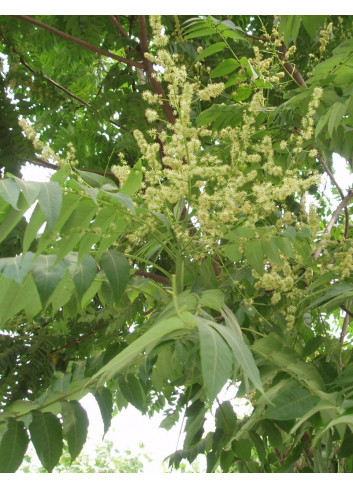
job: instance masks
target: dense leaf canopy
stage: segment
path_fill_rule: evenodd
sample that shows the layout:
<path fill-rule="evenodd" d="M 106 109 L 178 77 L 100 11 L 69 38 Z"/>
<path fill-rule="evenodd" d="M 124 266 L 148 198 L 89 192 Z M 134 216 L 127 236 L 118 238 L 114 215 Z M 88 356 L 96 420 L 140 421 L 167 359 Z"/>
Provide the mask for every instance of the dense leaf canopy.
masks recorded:
<path fill-rule="evenodd" d="M 1 70 L 0 83 L 0 244 L 0 472 L 17 471 L 31 440 L 44 467 L 52 472 L 66 446 L 73 461 L 85 443 L 89 420 L 79 400 L 91 391 L 99 404 L 106 432 L 113 414 L 130 403 L 144 413 L 164 412 L 167 430 L 183 417 L 186 436 L 183 447 L 169 458 L 177 468 L 183 459 L 192 463 L 199 454 L 207 454 L 207 471 L 242 472 L 353 472 L 353 362 L 350 329 L 353 284 L 352 233 L 350 219 L 353 191 L 340 188 L 332 169 L 334 152 L 344 158 L 351 172 L 353 153 L 353 18 L 349 16 L 43 16 L 1 16 L 0 21 Z M 237 396 L 249 400 L 249 416 L 237 416 L 232 403 L 218 395 L 227 383 L 238 386 Z M 50 182 L 24 181 L 20 169 L 27 161 L 54 170 Z M 205 414 L 215 405 L 215 431 L 204 432 Z M 329 200 L 321 183 L 325 177 L 334 197 Z"/>

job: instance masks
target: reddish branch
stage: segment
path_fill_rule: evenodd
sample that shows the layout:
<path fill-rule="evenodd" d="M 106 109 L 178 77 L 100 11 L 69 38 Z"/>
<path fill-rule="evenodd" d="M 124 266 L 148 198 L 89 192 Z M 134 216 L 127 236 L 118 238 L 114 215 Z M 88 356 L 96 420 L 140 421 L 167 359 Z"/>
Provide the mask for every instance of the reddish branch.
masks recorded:
<path fill-rule="evenodd" d="M 347 308 L 346 308 L 343 306 L 340 307 L 347 312 L 344 318 L 342 329 L 340 336 L 340 344 L 343 345 L 344 339 L 347 332 L 348 327 L 350 318 L 351 315 L 352 317 L 352 314 L 349 308 L 350 308 L 352 304 L 352 300 L 350 300 L 349 302 L 348 300 Z"/>
<path fill-rule="evenodd" d="M 281 46 L 279 48 L 279 57 L 282 62 L 285 69 L 288 73 L 299 86 L 303 86 L 307 88 L 307 86 L 301 74 L 290 62 L 286 60 L 286 56 L 287 50 L 285 44 L 282 42 Z"/>
<path fill-rule="evenodd" d="M 115 25 L 119 32 L 124 38 L 129 39 L 129 36 L 124 29 L 120 23 L 117 16 L 111 15 L 109 17 L 112 21 L 114 25 Z"/>
<path fill-rule="evenodd" d="M 171 281 L 169 278 L 158 275 L 154 273 L 140 270 L 136 270 L 135 273 L 135 275 L 142 276 L 146 278 L 149 278 L 157 282 L 167 286 L 171 286 Z"/>
<path fill-rule="evenodd" d="M 286 55 L 287 51 L 285 44 L 283 42 L 279 48 L 279 57 L 283 64 L 284 68 L 287 72 L 299 86 L 303 86 L 307 87 L 304 79 L 299 71 L 286 59 Z M 273 39 L 268 38 L 264 37 L 251 35 L 246 33 L 247 37 L 265 43 L 273 41 Z"/>
<path fill-rule="evenodd" d="M 119 56 L 95 46 L 94 46 L 89 43 L 57 29 L 33 18 L 28 16 L 16 15 L 14 17 L 37 26 L 46 30 L 66 40 L 70 41 L 94 52 L 113 59 L 130 66 L 134 66 L 141 69 L 143 68 L 143 63 L 139 62 Z"/>
<path fill-rule="evenodd" d="M 53 350 L 50 353 L 52 354 L 57 352 L 68 348 L 78 343 L 91 336 L 103 325 L 104 321 L 102 318 L 98 323 L 96 327 L 88 333 L 82 336 L 63 346 Z"/>

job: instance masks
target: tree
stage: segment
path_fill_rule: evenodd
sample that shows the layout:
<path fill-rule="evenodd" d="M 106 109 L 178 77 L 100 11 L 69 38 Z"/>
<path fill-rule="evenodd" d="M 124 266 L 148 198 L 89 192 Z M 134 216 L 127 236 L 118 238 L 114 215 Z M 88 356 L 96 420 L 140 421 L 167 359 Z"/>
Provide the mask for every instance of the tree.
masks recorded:
<path fill-rule="evenodd" d="M 74 462 L 71 461 L 71 457 L 67 447 L 64 447 L 60 462 L 54 469 L 54 473 L 139 473 L 143 472 L 144 465 L 144 461 L 151 462 L 149 456 L 139 450 L 137 454 L 132 454 L 130 450 L 126 450 L 122 453 L 115 449 L 112 441 L 108 440 L 100 444 L 95 447 L 95 456 L 84 451 L 81 452 Z M 32 454 L 26 454 L 23 462 L 19 470 L 25 473 L 43 473 L 48 472 L 42 467 L 35 464 Z M 139 447 L 142 451 L 144 448 L 143 443 Z"/>
<path fill-rule="evenodd" d="M 200 452 L 207 455 L 207 471 L 242 472 L 353 472 L 352 357 L 350 327 L 353 281 L 351 210 L 352 190 L 342 190 L 333 172 L 333 153 L 341 154 L 352 171 L 353 121 L 351 16 L 130 16 L 23 16 L 1 17 L 2 60 L 1 93 L 0 161 L 4 171 L 0 183 L 1 365 L 0 471 L 17 471 L 31 439 L 43 466 L 50 472 L 58 464 L 65 439 L 73 462 L 84 444 L 89 420 L 78 400 L 91 391 L 99 403 L 106 432 L 114 413 L 130 402 L 143 413 L 165 412 L 164 426 L 167 430 L 183 415 L 186 435 L 183 448 L 169 458 L 176 468 L 184 459 L 192 463 Z M 237 418 L 231 403 L 217 396 L 227 381 L 238 384 L 238 397 L 247 397 L 253 408 L 249 417 Z M 27 182 L 20 178 L 20 167 L 27 161 L 55 170 L 49 183 Z M 216 403 L 216 431 L 204 434 L 205 413 Z M 325 174 L 335 195 L 330 201 L 320 185 Z M 23 215 L 33 205 L 34 209 L 28 223 Z"/>

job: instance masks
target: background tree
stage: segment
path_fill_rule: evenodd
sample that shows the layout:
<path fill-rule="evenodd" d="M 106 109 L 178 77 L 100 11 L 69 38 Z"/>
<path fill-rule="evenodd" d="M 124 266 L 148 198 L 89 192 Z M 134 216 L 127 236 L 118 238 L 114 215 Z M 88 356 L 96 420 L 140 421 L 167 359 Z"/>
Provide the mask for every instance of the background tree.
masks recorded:
<path fill-rule="evenodd" d="M 2 48 L 0 154 L 3 177 L 0 181 L 0 366 L 1 370 L 0 471 L 7 472 L 18 470 L 31 440 L 44 467 L 50 472 L 59 462 L 65 439 L 73 462 L 86 441 L 88 417 L 78 400 L 91 391 L 100 405 L 105 431 L 109 429 L 112 414 L 130 402 L 143 413 L 165 412 L 164 428 L 169 429 L 182 415 L 186 434 L 184 446 L 169 459 L 176 468 L 185 459 L 192 463 L 200 452 L 207 455 L 207 471 L 242 472 L 352 472 L 352 353 L 349 327 L 352 290 L 352 233 L 350 225 L 352 190 L 342 190 L 333 174 L 332 155 L 338 152 L 352 168 L 352 16 L 130 16 L 2 16 L 0 22 Z M 239 383 L 238 396 L 246 396 L 254 408 L 249 416 L 238 420 L 231 404 L 216 397 L 228 381 Z M 18 176 L 25 161 L 56 170 L 49 183 L 26 182 Z M 204 434 L 205 413 L 217 402 L 215 432 Z M 323 173 L 329 177 L 335 195 L 330 203 L 320 186 Z M 23 215 L 33 205 L 34 209 L 28 224 Z M 331 325 L 341 328 L 338 338 Z"/>
<path fill-rule="evenodd" d="M 72 464 L 70 453 L 65 446 L 59 463 L 54 469 L 53 473 L 139 473 L 143 472 L 144 466 L 144 462 L 151 462 L 150 457 L 143 452 L 144 447 L 143 444 L 138 445 L 140 450 L 135 454 L 132 454 L 130 450 L 126 450 L 122 453 L 113 446 L 113 442 L 109 440 L 95 446 L 95 456 L 83 450 Z M 46 469 L 35 463 L 33 453 L 25 455 L 24 461 L 19 469 L 20 472 L 29 473 L 47 473 Z"/>

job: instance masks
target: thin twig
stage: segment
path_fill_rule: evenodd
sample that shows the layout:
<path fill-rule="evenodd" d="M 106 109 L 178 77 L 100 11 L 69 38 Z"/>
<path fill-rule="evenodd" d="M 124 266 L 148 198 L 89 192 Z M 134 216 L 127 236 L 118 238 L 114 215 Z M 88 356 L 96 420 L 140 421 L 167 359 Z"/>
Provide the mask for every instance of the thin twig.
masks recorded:
<path fill-rule="evenodd" d="M 351 306 L 353 301 L 351 300 L 349 300 L 347 304 L 347 308 L 344 308 L 345 311 L 346 309 L 346 314 L 344 318 L 342 329 L 340 337 L 340 344 L 343 345 L 344 339 L 347 332 L 348 327 L 349 323 L 350 316 L 352 316 L 351 311 L 350 313 L 349 309 Z"/>
<path fill-rule="evenodd" d="M 109 17 L 112 21 L 120 33 L 124 38 L 129 39 L 129 36 L 125 30 L 120 23 L 116 15 L 110 15 Z"/>
<path fill-rule="evenodd" d="M 33 18 L 28 16 L 18 15 L 14 15 L 14 17 L 44 29 L 64 39 L 72 42 L 94 52 L 102 55 L 116 60 L 129 66 L 134 66 L 141 69 L 144 67 L 143 63 L 139 62 L 119 56 L 95 46 L 94 46 L 89 43 L 57 29 Z"/>
<path fill-rule="evenodd" d="M 105 320 L 101 319 L 96 327 L 88 333 L 84 335 L 61 347 L 55 349 L 50 352 L 52 354 L 70 347 L 78 343 L 91 336 L 103 325 L 104 321 Z"/>
<path fill-rule="evenodd" d="M 353 314 L 348 308 L 343 305 L 340 305 L 340 308 L 344 311 L 351 317 L 353 318 Z"/>
<path fill-rule="evenodd" d="M 154 273 L 140 270 L 136 270 L 135 273 L 135 275 L 142 276 L 146 278 L 149 278 L 157 282 L 167 286 L 171 286 L 171 281 L 169 278 L 158 275 Z"/>
<path fill-rule="evenodd" d="M 342 200 L 344 199 L 344 194 L 341 188 L 336 180 L 334 176 L 324 161 L 318 151 L 316 157 L 323 167 L 325 171 L 329 177 L 332 183 L 337 189 L 340 195 Z M 345 215 L 345 228 L 344 237 L 346 241 L 348 237 L 349 227 L 349 214 L 348 207 L 346 206 L 344 207 Z"/>
<path fill-rule="evenodd" d="M 349 189 L 348 193 L 347 194 L 338 206 L 332 215 L 330 221 L 326 227 L 323 233 L 325 235 L 326 235 L 330 233 L 340 214 L 342 210 L 348 203 L 353 197 L 353 189 Z M 323 246 L 319 245 L 314 251 L 312 257 L 315 262 L 318 258 L 323 248 Z"/>
<path fill-rule="evenodd" d="M 285 59 L 287 51 L 285 44 L 283 42 L 279 48 L 279 57 L 283 64 L 284 68 L 287 72 L 299 86 L 303 86 L 307 88 L 305 81 L 301 74 L 296 67 L 291 64 L 290 62 Z M 273 39 L 265 37 L 256 36 L 249 34 L 245 32 L 248 38 L 249 38 L 265 43 L 269 42 L 273 42 Z"/>

